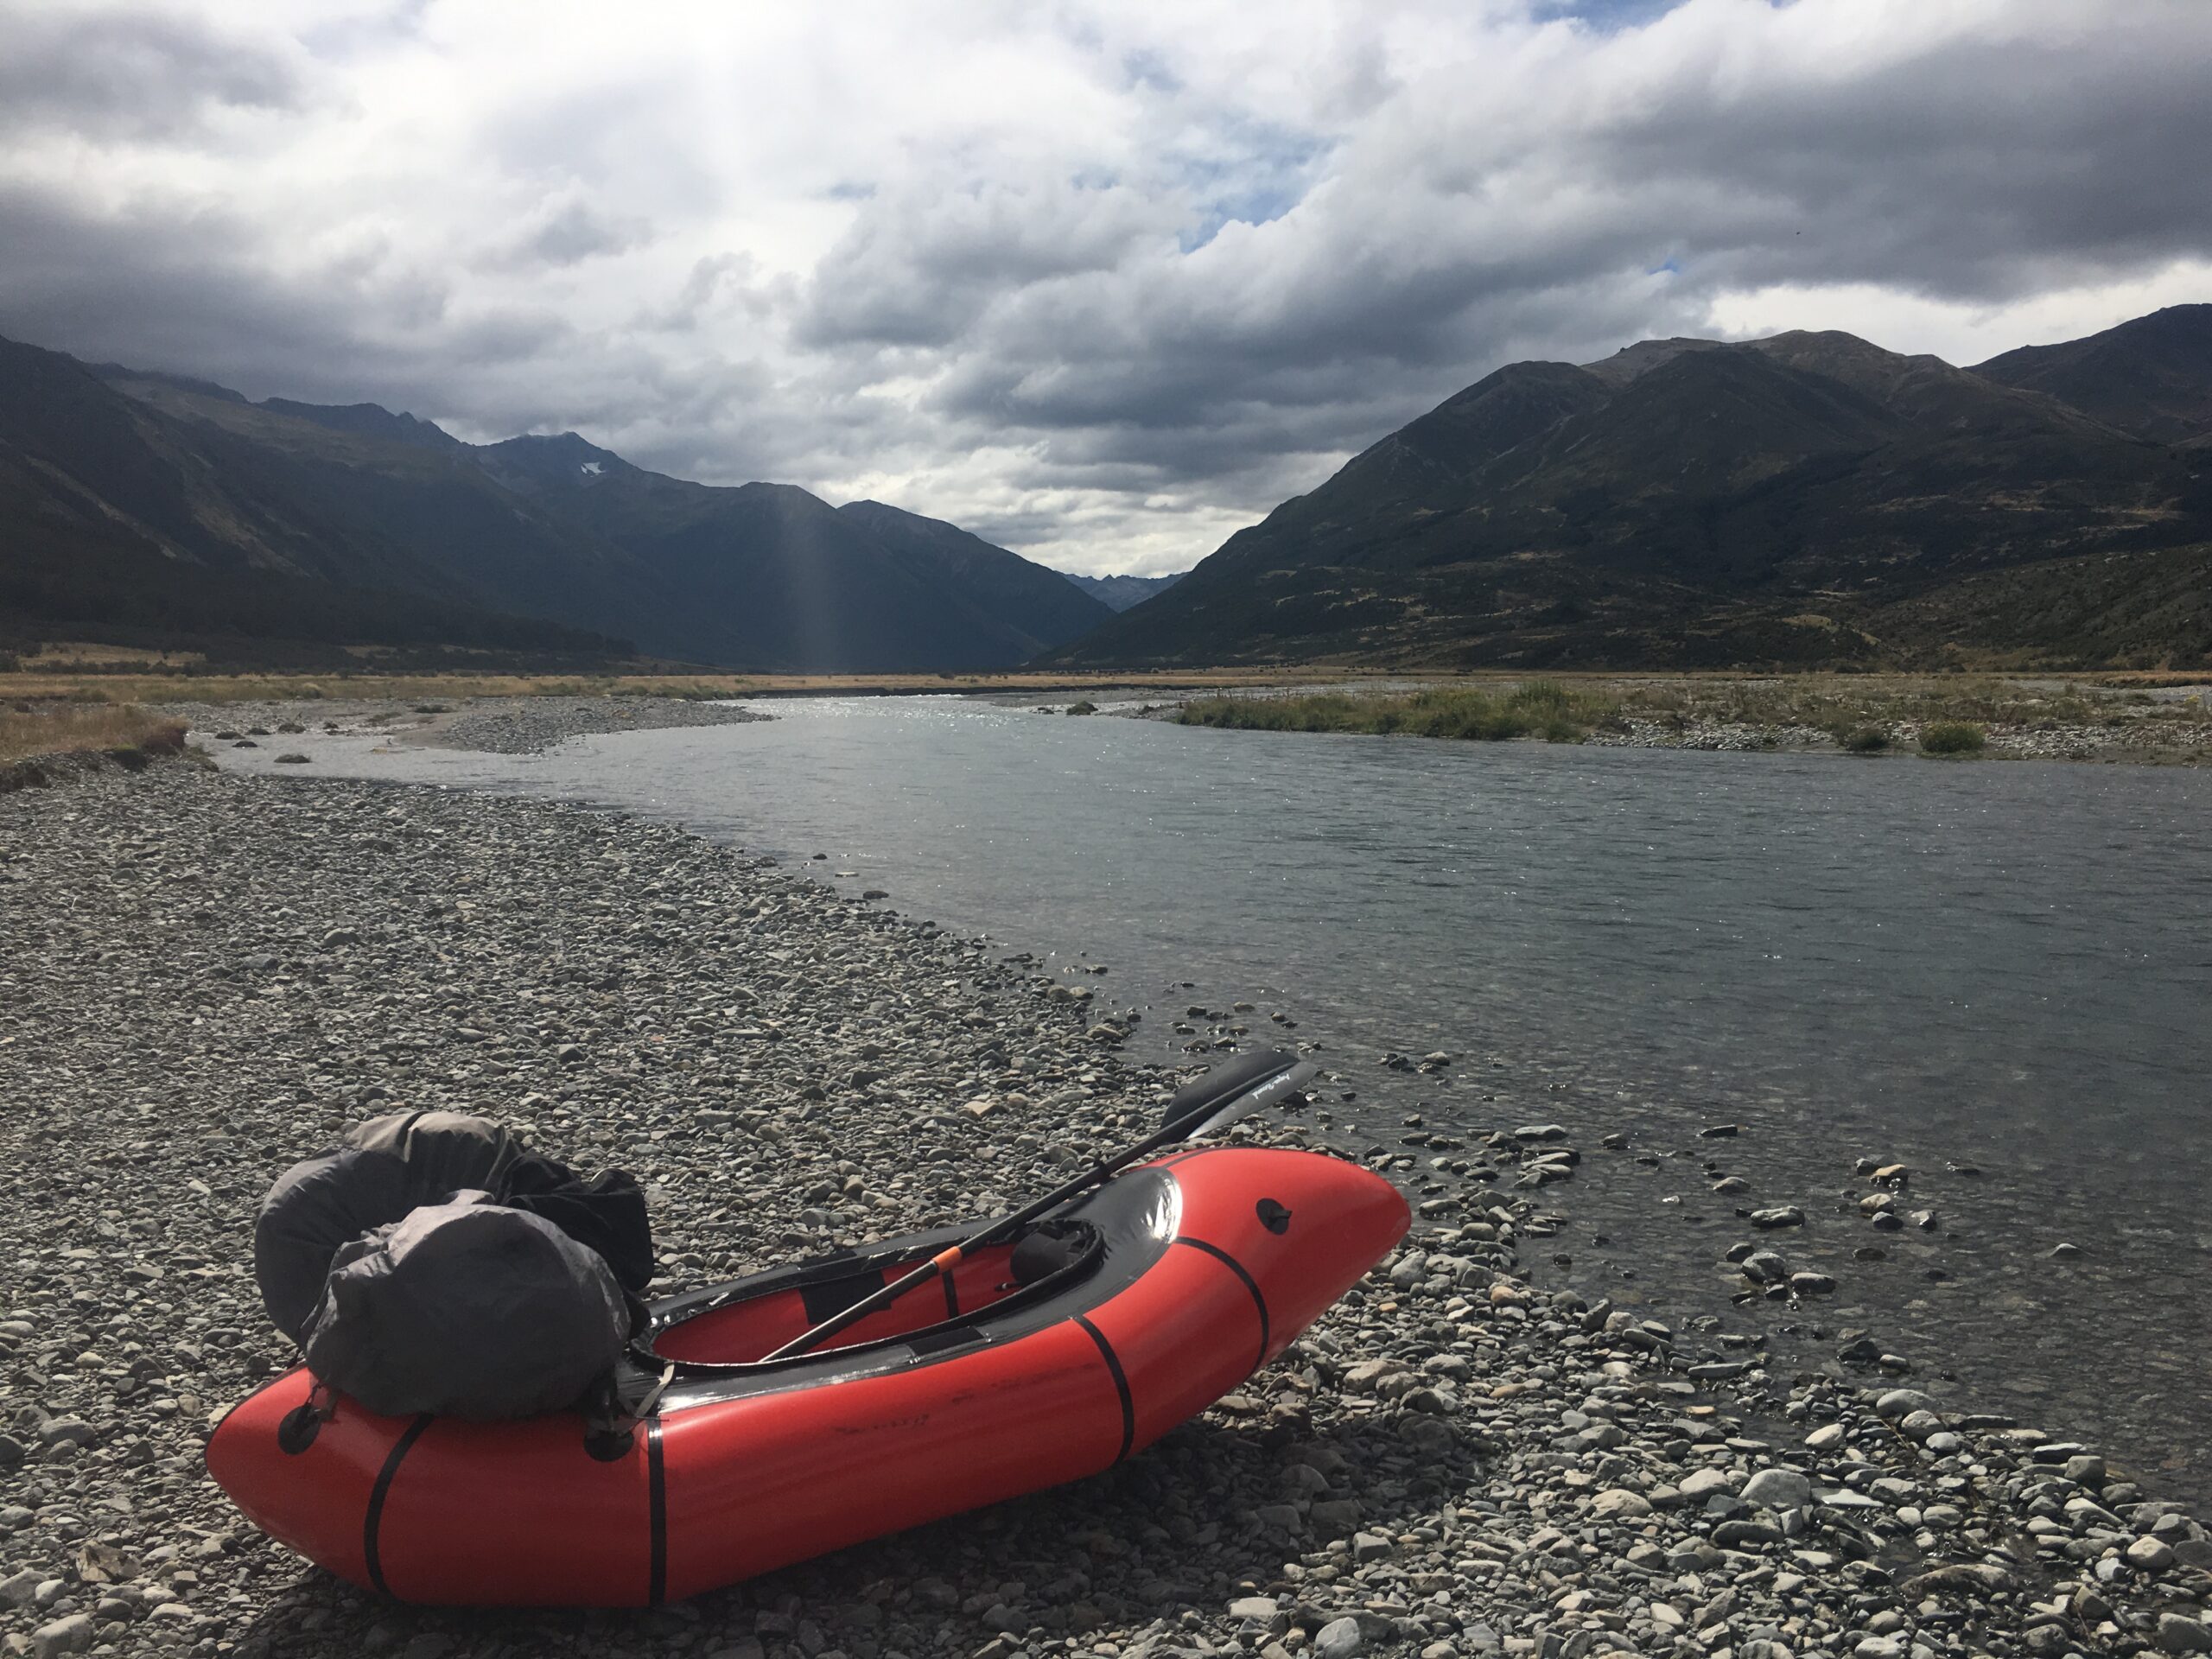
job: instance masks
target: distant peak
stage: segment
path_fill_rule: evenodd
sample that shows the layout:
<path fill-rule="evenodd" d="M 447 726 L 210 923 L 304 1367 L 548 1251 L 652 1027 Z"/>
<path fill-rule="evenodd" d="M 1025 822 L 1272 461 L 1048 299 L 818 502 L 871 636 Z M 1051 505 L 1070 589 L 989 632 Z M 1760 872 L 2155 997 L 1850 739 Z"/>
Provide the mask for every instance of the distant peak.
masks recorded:
<path fill-rule="evenodd" d="M 1580 365 L 1584 371 L 1618 388 L 1688 353 L 1722 349 L 1727 342 L 1694 337 L 1672 337 L 1641 340 L 1621 348 L 1607 358 Z"/>
<path fill-rule="evenodd" d="M 462 447 L 460 442 L 435 423 L 406 412 L 396 414 L 372 402 L 327 406 L 279 397 L 264 398 L 257 407 L 332 429 L 368 437 L 392 440 L 434 450 L 457 450 Z"/>
<path fill-rule="evenodd" d="M 199 378 L 159 371 L 136 369 L 113 362 L 84 365 L 88 372 L 103 380 L 149 382 L 193 394 L 243 405 L 250 404 L 251 400 L 232 389 Z"/>

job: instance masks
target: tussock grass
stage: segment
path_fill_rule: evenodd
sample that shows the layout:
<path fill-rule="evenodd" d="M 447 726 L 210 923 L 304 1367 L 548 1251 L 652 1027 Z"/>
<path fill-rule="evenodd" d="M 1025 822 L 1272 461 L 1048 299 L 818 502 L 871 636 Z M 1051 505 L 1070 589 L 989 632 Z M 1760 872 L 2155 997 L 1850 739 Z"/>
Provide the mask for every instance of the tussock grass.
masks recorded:
<path fill-rule="evenodd" d="M 180 752 L 183 747 L 186 728 L 181 722 L 163 719 L 134 705 L 80 704 L 17 705 L 0 707 L 0 764 L 40 755 L 99 752 L 142 760 L 149 754 Z"/>
<path fill-rule="evenodd" d="M 1287 696 L 1225 696 L 1193 699 L 1175 717 L 1182 724 L 1259 730 L 1388 734 L 1478 741 L 1507 741 L 1535 735 L 1553 742 L 1580 742 L 1592 726 L 1612 716 L 1618 704 L 1603 693 L 1550 681 L 1533 681 L 1506 690 L 1462 685 L 1428 687 L 1402 694 L 1332 691 Z"/>
<path fill-rule="evenodd" d="M 1925 753 L 1939 755 L 1978 753 L 1986 747 L 1986 733 L 1981 726 L 1964 721 L 1936 721 L 1923 727 L 1919 736 L 1919 746 Z"/>

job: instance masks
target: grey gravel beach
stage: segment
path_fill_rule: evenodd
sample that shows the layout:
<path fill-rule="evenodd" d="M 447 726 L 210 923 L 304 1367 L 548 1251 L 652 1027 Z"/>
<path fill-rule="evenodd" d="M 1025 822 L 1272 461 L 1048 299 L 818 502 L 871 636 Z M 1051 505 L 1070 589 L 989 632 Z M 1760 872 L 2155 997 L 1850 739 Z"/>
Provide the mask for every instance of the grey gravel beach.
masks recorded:
<path fill-rule="evenodd" d="M 14 1652 L 441 1656 L 685 1653 L 712 1659 L 1000 1659 L 1183 1654 L 1668 1655 L 1751 1659 L 2212 1652 L 2212 1537 L 2191 1517 L 2050 1424 L 2018 1424 L 1935 1392 L 1877 1344 L 1816 1372 L 1770 1370 L 1757 1332 L 1643 1317 L 1529 1283 L 1583 1168 L 1581 1151 L 1542 1122 L 1422 1131 L 1419 1157 L 1322 1128 L 1298 1105 L 1233 1133 L 1360 1158 L 1404 1179 L 1416 1205 L 1415 1236 L 1278 1362 L 1198 1421 L 1104 1477 L 872 1544 L 647 1615 L 416 1610 L 353 1590 L 267 1542 L 212 1486 L 199 1452 L 215 1417 L 291 1358 L 261 1312 L 246 1261 L 253 1210 L 270 1179 L 360 1118 L 404 1105 L 492 1114 L 579 1168 L 627 1167 L 647 1186 L 668 1293 L 805 1254 L 1006 1207 L 1148 1124 L 1177 1075 L 1121 1058 L 1134 1010 L 1107 1006 L 1107 982 L 1067 978 L 669 827 L 575 806 L 454 791 L 217 773 L 177 761 L 0 797 L 0 1637 Z M 448 737 L 493 747 L 565 736 L 557 720 L 511 709 Z M 1789 1220 L 1777 1210 L 1743 1262 L 1748 1278 L 1821 1294 L 1789 1279 Z"/>
<path fill-rule="evenodd" d="M 541 753 L 573 737 L 624 732 L 749 723 L 770 717 L 757 711 L 729 703 L 670 697 L 576 695 L 464 698 L 453 702 L 412 702 L 389 698 L 332 699 L 313 702 L 175 703 L 161 706 L 161 712 L 186 721 L 201 743 L 251 747 L 315 730 L 327 734 L 374 733 L 400 742 L 521 755 Z"/>

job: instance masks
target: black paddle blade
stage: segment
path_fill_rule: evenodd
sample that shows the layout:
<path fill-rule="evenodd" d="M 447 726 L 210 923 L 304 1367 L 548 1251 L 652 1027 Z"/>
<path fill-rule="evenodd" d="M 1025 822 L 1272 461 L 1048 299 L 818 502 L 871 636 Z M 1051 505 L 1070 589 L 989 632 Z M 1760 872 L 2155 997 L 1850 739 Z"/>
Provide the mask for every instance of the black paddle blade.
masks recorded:
<path fill-rule="evenodd" d="M 1315 1075 L 1316 1067 L 1289 1051 L 1274 1049 L 1241 1057 L 1214 1067 L 1176 1092 L 1163 1114 L 1163 1128 L 1176 1131 L 1184 1140 L 1197 1140 L 1217 1128 L 1292 1093 Z"/>

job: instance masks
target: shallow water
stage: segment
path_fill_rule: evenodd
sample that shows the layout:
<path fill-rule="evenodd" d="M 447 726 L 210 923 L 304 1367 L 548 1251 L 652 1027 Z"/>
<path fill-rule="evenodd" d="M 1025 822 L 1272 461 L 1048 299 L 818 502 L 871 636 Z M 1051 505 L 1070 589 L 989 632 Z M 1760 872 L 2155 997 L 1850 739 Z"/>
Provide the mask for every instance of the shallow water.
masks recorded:
<path fill-rule="evenodd" d="M 1718 754 L 1215 731 L 1112 718 L 1074 719 L 950 698 L 776 702 L 772 723 L 586 738 L 528 759 L 302 739 L 321 772 L 506 787 L 643 810 L 782 858 L 841 886 L 887 887 L 894 906 L 1028 950 L 1090 953 L 1100 1006 L 1145 1007 L 1149 1046 L 1191 1005 L 1289 1014 L 1360 1098 L 1328 1104 L 1385 1141 L 1417 1109 L 1432 1128 L 1561 1122 L 1586 1152 L 1582 1176 L 1547 1193 L 1564 1217 L 1557 1276 L 1668 1316 L 1714 1312 L 1816 1362 L 1842 1329 L 1866 1327 L 1932 1377 L 1957 1373 L 1955 1397 L 2096 1445 L 2164 1493 L 2212 1498 L 2212 1216 L 2202 1198 L 2212 1168 L 2212 772 L 2133 767 Z M 1738 1205 L 1800 1203 L 1813 1224 L 1764 1241 L 1840 1280 L 1840 1294 L 1798 1313 L 1728 1306 L 1741 1284 L 1719 1258 L 1746 1230 Z M 1936 1211 L 1936 1231 L 1877 1235 L 1857 1215 L 1860 1154 L 1915 1166 L 1910 1206 Z M 1456 1057 L 1440 1078 L 1386 1071 L 1384 1050 Z M 1596 1147 L 1608 1130 L 1625 1131 L 1656 1167 Z M 1752 1182 L 1743 1198 L 1709 1192 L 1721 1173 Z M 1700 1141 L 1699 1126 L 1741 1122 L 1736 1141 Z"/>

